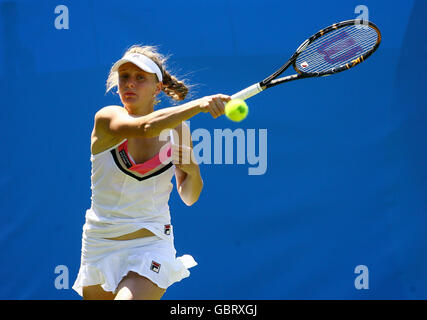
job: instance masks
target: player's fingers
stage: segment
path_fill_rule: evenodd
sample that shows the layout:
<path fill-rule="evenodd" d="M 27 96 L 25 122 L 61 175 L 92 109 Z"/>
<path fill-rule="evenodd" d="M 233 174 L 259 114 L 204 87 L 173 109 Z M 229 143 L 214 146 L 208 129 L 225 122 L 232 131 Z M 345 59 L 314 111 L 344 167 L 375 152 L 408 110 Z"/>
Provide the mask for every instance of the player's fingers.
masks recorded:
<path fill-rule="evenodd" d="M 209 111 L 213 118 L 217 118 L 219 115 L 216 110 L 216 106 L 214 101 L 211 101 L 209 104 Z"/>
<path fill-rule="evenodd" d="M 171 148 L 172 152 L 172 154 L 179 153 L 179 145 L 175 144 L 172 144 Z"/>
<path fill-rule="evenodd" d="M 215 96 L 215 97 L 221 99 L 223 101 L 227 102 L 231 100 L 231 96 L 222 94 L 218 94 L 216 95 Z"/>
<path fill-rule="evenodd" d="M 172 160 L 178 163 L 190 163 L 189 159 L 191 159 L 191 148 L 187 146 L 181 145 L 172 145 Z"/>
<path fill-rule="evenodd" d="M 172 159 L 175 161 L 179 161 L 180 153 L 179 146 L 173 144 L 171 148 L 172 152 Z"/>
<path fill-rule="evenodd" d="M 182 162 L 182 159 L 190 157 L 188 156 L 190 155 L 186 152 L 181 152 L 177 153 L 173 155 L 173 159 L 174 159 L 178 161 Z"/>
<path fill-rule="evenodd" d="M 223 102 L 220 99 L 216 98 L 218 99 L 214 99 L 213 102 L 212 109 L 214 110 L 216 117 L 217 117 L 221 116 L 224 112 Z"/>
<path fill-rule="evenodd" d="M 215 99 L 217 113 L 220 115 L 223 115 L 225 112 L 225 106 L 224 101 L 219 98 L 217 99 Z"/>
<path fill-rule="evenodd" d="M 223 106 L 224 102 L 227 102 L 231 100 L 231 97 L 227 95 L 221 94 L 215 94 L 217 95 L 207 96 L 201 99 L 200 105 L 202 110 L 202 112 L 209 112 L 212 116 L 212 117 L 216 118 L 221 115 L 224 114 L 223 110 Z M 222 104 L 218 104 L 217 100 L 222 102 Z"/>
<path fill-rule="evenodd" d="M 172 160 L 176 162 L 180 163 L 182 158 L 182 154 L 180 152 L 176 152 L 172 154 Z"/>
<path fill-rule="evenodd" d="M 224 105 L 223 101 L 219 98 L 214 98 L 213 101 L 213 106 L 212 106 L 215 111 L 215 113 L 217 116 L 217 117 L 221 116 L 224 112 Z"/>
<path fill-rule="evenodd" d="M 189 154 L 183 154 L 185 155 L 173 157 L 172 159 L 172 163 L 177 164 L 190 164 L 191 162 L 191 155 Z"/>
<path fill-rule="evenodd" d="M 173 144 L 172 147 L 171 146 L 173 152 L 183 153 L 184 152 L 190 152 L 191 150 L 192 149 L 188 146 L 184 145 L 177 145 Z"/>

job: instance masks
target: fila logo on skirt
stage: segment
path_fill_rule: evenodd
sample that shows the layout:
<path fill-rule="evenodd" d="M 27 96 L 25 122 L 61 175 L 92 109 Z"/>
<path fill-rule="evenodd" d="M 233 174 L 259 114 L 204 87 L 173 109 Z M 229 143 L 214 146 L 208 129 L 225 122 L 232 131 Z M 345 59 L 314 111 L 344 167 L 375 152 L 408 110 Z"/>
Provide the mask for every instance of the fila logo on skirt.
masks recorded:
<path fill-rule="evenodd" d="M 154 261 L 153 260 L 150 268 L 150 270 L 151 270 L 157 273 L 159 273 L 159 271 L 161 266 L 162 265 Z"/>
<path fill-rule="evenodd" d="M 164 226 L 164 234 L 169 235 L 171 234 L 171 225 L 169 224 L 165 225 Z"/>

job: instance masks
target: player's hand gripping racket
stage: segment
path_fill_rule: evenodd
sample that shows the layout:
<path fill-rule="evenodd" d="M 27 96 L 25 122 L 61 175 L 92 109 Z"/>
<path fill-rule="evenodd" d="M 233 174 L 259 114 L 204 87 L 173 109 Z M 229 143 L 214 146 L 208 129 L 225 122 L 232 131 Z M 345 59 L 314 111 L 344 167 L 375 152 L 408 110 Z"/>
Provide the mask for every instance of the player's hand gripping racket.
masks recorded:
<path fill-rule="evenodd" d="M 325 76 L 337 73 L 351 68 L 367 59 L 378 47 L 381 41 L 381 34 L 377 26 L 371 22 L 358 20 L 349 20 L 334 24 L 316 33 L 302 43 L 288 61 L 279 69 L 273 74 L 264 80 L 249 87 L 231 96 L 232 99 L 240 99 L 245 100 L 262 91 L 282 83 L 305 78 Z M 278 78 L 291 64 L 297 73 L 289 76 Z"/>

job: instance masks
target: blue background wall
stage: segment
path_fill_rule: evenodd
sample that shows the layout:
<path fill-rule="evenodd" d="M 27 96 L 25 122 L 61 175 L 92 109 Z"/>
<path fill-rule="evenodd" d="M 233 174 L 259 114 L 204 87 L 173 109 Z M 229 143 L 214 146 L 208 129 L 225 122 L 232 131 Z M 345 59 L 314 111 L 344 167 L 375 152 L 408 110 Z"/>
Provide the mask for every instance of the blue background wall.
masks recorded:
<path fill-rule="evenodd" d="M 163 299 L 427 299 L 427 217 L 426 66 L 426 1 L 272 1 L 163 1 L 161 5 L 153 1 L 50 1 L 0 1 L 0 78 L 3 151 L 0 161 L 1 214 L 0 239 L 0 299 L 81 299 L 72 289 L 57 290 L 54 285 L 56 265 L 68 266 L 70 289 L 77 274 L 80 261 L 81 234 L 85 211 L 90 205 L 90 136 L 95 112 L 104 105 L 121 103 L 117 95 L 105 94 L 105 82 L 110 66 L 133 44 L 159 45 L 161 53 L 172 55 L 169 63 L 171 71 L 195 84 L 191 99 L 214 93 L 231 94 L 263 78 L 282 64 L 304 39 L 320 29 L 335 22 L 355 18 L 354 8 L 361 3 L 368 7 L 370 19 L 381 28 L 383 41 L 378 51 L 361 66 L 332 77 L 293 82 L 249 99 L 250 115 L 243 123 L 235 124 L 222 117 L 215 120 L 205 113 L 190 120 L 191 129 L 268 129 L 268 167 L 265 176 L 248 176 L 248 165 L 205 165 L 201 167 L 205 185 L 200 201 L 190 208 L 183 205 L 174 188 L 170 204 L 178 254 L 191 253 L 200 264 L 191 270 L 191 276 L 169 288 Z M 69 30 L 57 30 L 54 26 L 56 5 L 65 4 L 69 10 Z M 369 269 L 369 290 L 355 290 L 356 265 L 366 265 Z M 161 107 L 167 107 L 171 101 L 163 97 Z"/>

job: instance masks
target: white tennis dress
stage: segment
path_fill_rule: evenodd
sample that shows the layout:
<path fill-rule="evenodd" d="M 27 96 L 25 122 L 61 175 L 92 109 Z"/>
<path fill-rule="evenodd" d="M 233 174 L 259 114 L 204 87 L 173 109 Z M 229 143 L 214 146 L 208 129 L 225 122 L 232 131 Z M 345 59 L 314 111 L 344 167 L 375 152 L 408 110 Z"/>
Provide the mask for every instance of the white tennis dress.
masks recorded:
<path fill-rule="evenodd" d="M 114 292 L 122 278 L 131 270 L 149 279 L 161 288 L 166 288 L 175 282 L 189 276 L 188 268 L 197 265 L 192 256 L 186 255 L 176 258 L 176 251 L 174 247 L 174 239 L 168 203 L 173 186 L 171 180 L 174 174 L 175 168 L 171 161 L 171 143 L 165 144 L 157 155 L 151 159 L 141 164 L 136 164 L 128 152 L 127 147 L 127 138 L 118 144 L 100 153 L 91 156 L 92 167 L 91 184 L 92 193 L 91 202 L 91 208 L 86 211 L 86 220 L 83 227 L 81 257 L 81 263 L 78 275 L 72 288 L 82 297 L 82 287 L 92 285 L 100 284 L 104 290 Z M 133 232 L 143 228 L 150 230 L 155 236 L 141 238 L 130 240 L 109 240 L 105 238 L 113 238 Z"/>

